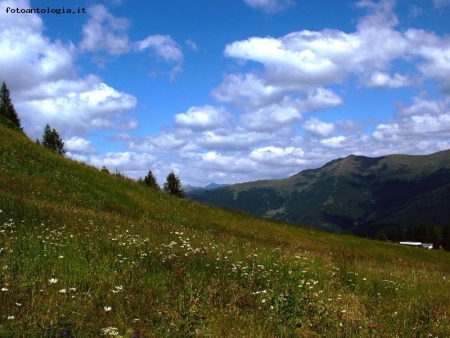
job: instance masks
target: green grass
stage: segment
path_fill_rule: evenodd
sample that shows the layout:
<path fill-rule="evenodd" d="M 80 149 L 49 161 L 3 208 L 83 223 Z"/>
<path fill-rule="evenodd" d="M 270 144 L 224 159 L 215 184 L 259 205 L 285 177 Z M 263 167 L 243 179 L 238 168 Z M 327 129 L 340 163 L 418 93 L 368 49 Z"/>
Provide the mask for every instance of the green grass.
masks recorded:
<path fill-rule="evenodd" d="M 166 195 L 129 180 L 99 171 L 95 168 L 63 158 L 36 145 L 22 134 L 0 126 L 0 337 L 93 337 L 118 335 L 125 337 L 450 337 L 449 311 L 450 307 L 449 282 L 450 254 L 440 251 L 428 251 L 323 232 L 255 219 L 248 215 L 221 210 Z"/>

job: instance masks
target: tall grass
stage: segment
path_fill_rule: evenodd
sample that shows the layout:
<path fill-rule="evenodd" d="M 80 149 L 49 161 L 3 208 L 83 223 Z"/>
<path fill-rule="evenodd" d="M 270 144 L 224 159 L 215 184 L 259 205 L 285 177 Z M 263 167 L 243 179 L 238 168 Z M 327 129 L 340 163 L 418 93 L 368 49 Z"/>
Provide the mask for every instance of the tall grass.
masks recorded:
<path fill-rule="evenodd" d="M 449 284 L 450 256 L 446 252 L 414 249 L 347 236 L 341 236 L 275 223 L 265 222 L 243 214 L 224 211 L 166 195 L 133 182 L 58 156 L 34 144 L 22 134 L 0 127 L 0 337 L 88 337 L 111 336 L 134 337 L 411 337 L 450 337 L 449 312 L 450 307 Z"/>

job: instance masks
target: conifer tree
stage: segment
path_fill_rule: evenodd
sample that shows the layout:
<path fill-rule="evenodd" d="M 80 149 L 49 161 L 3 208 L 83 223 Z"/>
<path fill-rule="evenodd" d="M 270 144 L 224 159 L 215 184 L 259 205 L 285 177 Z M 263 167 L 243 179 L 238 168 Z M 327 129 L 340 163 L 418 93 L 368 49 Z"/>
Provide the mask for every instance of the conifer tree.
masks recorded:
<path fill-rule="evenodd" d="M 167 176 L 166 181 L 164 184 L 164 190 L 169 194 L 177 196 L 181 198 L 185 197 L 184 191 L 181 188 L 181 183 L 179 178 L 172 172 Z"/>
<path fill-rule="evenodd" d="M 15 127 L 16 127 L 20 130 L 22 130 L 21 123 L 20 119 L 14 107 L 10 98 L 10 95 L 9 90 L 6 85 L 4 81 L 0 89 L 0 116 L 1 116 L 7 119 L 13 123 Z"/>
<path fill-rule="evenodd" d="M 380 230 L 379 229 L 375 235 L 375 240 L 382 241 L 387 241 L 387 237 L 385 231 L 381 229 Z"/>
<path fill-rule="evenodd" d="M 45 128 L 41 144 L 62 156 L 67 152 L 64 148 L 64 143 L 60 137 L 58 132 L 54 129 L 51 129 L 51 128 L 48 123 Z"/>
<path fill-rule="evenodd" d="M 439 249 L 442 245 L 442 231 L 440 227 L 435 224 L 434 224 L 431 226 L 429 239 L 432 244 L 434 249 Z"/>
<path fill-rule="evenodd" d="M 442 246 L 446 251 L 450 251 L 450 226 L 448 225 L 447 225 L 443 227 L 442 232 Z"/>
<path fill-rule="evenodd" d="M 143 183 L 147 185 L 148 187 L 158 189 L 159 191 L 159 186 L 156 179 L 151 170 L 150 169 L 146 177 L 144 178 Z"/>

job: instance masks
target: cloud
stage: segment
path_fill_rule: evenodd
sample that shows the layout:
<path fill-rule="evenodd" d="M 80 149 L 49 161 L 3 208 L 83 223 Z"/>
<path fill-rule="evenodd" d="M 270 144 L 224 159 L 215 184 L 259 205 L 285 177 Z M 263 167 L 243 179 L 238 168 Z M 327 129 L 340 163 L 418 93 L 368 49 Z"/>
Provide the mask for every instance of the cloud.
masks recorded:
<path fill-rule="evenodd" d="M 64 148 L 69 152 L 69 156 L 72 154 L 76 154 L 87 155 L 96 153 L 96 151 L 91 142 L 91 141 L 85 139 L 81 137 L 75 136 L 65 140 L 64 144 Z"/>
<path fill-rule="evenodd" d="M 141 40 L 134 43 L 136 51 L 143 51 L 149 49 L 153 51 L 157 56 L 161 58 L 165 61 L 172 62 L 181 62 L 183 59 L 183 54 L 180 48 L 176 42 L 168 35 L 153 35 Z"/>
<path fill-rule="evenodd" d="M 438 101 L 427 100 L 420 97 L 415 97 L 412 105 L 408 107 L 401 107 L 397 113 L 396 118 L 390 122 L 377 125 L 372 135 L 375 140 L 384 143 L 400 142 L 412 148 L 419 142 L 427 141 L 436 143 L 439 141 L 444 141 L 450 139 L 450 98 Z"/>
<path fill-rule="evenodd" d="M 40 33 L 44 29 L 42 20 L 38 15 L 34 14 L 14 15 L 6 13 L 5 8 L 12 7 L 29 8 L 29 1 L 22 0 L 20 1 L 0 1 L 0 78 L 6 82 L 10 91 L 21 90 L 31 88 L 42 82 L 57 80 L 73 76 L 75 69 L 73 63 L 76 57 L 76 49 L 74 45 L 70 43 L 65 45 L 59 41 L 51 41 Z"/>
<path fill-rule="evenodd" d="M 249 156 L 251 159 L 259 163 L 268 165 L 273 166 L 278 165 L 289 166 L 293 166 L 305 164 L 304 156 L 305 154 L 304 150 L 300 148 L 290 147 L 283 148 L 281 147 L 267 146 L 269 147 L 263 147 L 252 150 Z"/>
<path fill-rule="evenodd" d="M 199 131 L 218 128 L 226 126 L 231 116 L 226 112 L 224 108 L 218 108 L 211 106 L 205 106 L 201 107 L 191 107 L 186 113 L 176 114 L 175 117 L 175 124 L 178 126 L 187 128 L 191 129 L 195 131 Z"/>
<path fill-rule="evenodd" d="M 29 1 L 4 1 L 0 2 L 0 65 L 0 78 L 7 83 L 15 106 L 22 119 L 25 131 L 35 138 L 40 138 L 39 132 L 48 123 L 59 131 L 63 138 L 71 138 L 76 133 L 85 133 L 97 129 L 123 129 L 136 128 L 137 122 L 128 116 L 127 112 L 135 107 L 137 103 L 136 98 L 129 94 L 118 91 L 105 83 L 97 76 L 89 75 L 83 78 L 78 77 L 75 64 L 76 56 L 76 48 L 72 43 L 64 44 L 59 41 L 53 41 L 43 34 L 44 27 L 41 19 L 37 14 L 17 15 L 5 15 L 4 6 L 29 8 Z"/>
<path fill-rule="evenodd" d="M 22 112 L 28 121 L 38 128 L 42 128 L 49 121 L 58 128 L 70 133 L 83 133 L 98 129 L 133 129 L 137 127 L 137 122 L 126 115 L 127 111 L 133 109 L 138 102 L 134 96 L 118 91 L 104 83 L 96 76 L 89 76 L 83 79 L 69 80 L 62 80 L 50 82 L 44 82 L 34 88 L 20 93 L 16 95 L 18 110 Z"/>
<path fill-rule="evenodd" d="M 151 168 L 153 163 L 156 159 L 151 154 L 130 152 L 129 150 L 124 152 L 109 152 L 103 155 L 99 156 L 90 156 L 89 159 L 90 164 L 99 167 L 106 166 L 110 171 L 115 172 L 116 170 L 122 173 L 135 177 L 137 173 L 144 173 L 144 171 L 146 175 L 150 167 Z"/>
<path fill-rule="evenodd" d="M 321 140 L 320 143 L 324 146 L 330 148 L 341 148 L 345 146 L 344 142 L 348 139 L 347 138 L 346 136 L 336 136 L 330 138 Z"/>
<path fill-rule="evenodd" d="M 362 84 L 370 87 L 397 88 L 412 85 L 414 81 L 397 72 L 391 77 L 388 72 L 394 61 L 399 60 L 410 63 L 424 60 L 416 64 L 416 68 L 424 77 L 437 79 L 443 83 L 445 90 L 450 90 L 450 63 L 448 57 L 450 50 L 450 37 L 439 37 L 423 30 L 411 29 L 402 32 L 395 29 L 399 21 L 393 11 L 394 1 L 381 1 L 377 3 L 370 1 L 359 1 L 358 6 L 371 12 L 359 20 L 356 32 L 350 33 L 327 29 L 320 31 L 305 30 L 288 34 L 279 38 L 267 37 L 255 37 L 231 43 L 225 47 L 224 56 L 236 59 L 260 63 L 265 68 L 259 77 L 252 74 L 228 76 L 215 94 L 218 99 L 232 101 L 232 91 L 228 88 L 233 83 L 241 86 L 260 83 L 259 87 L 254 86 L 252 93 L 245 92 L 248 97 L 261 94 L 260 88 L 270 88 L 272 92 L 279 92 L 325 86 L 342 82 L 352 75 L 359 77 Z M 243 95 L 238 91 L 234 97 Z"/>
<path fill-rule="evenodd" d="M 327 137 L 333 134 L 335 130 L 335 127 L 333 123 L 327 123 L 319 120 L 315 118 L 312 118 L 308 120 L 302 125 L 304 129 L 310 133 L 315 136 L 322 137 Z"/>
<path fill-rule="evenodd" d="M 406 76 L 396 73 L 395 73 L 393 78 L 388 74 L 383 72 L 375 71 L 368 79 L 363 81 L 364 85 L 368 87 L 377 88 L 384 88 L 388 89 L 399 88 L 409 86 L 414 83 Z"/>
<path fill-rule="evenodd" d="M 286 96 L 282 101 L 263 107 L 251 110 L 249 110 L 241 116 L 242 124 L 250 130 L 259 131 L 275 131 L 287 126 L 291 126 L 297 123 L 302 119 L 301 111 L 302 102 L 299 100 L 293 100 Z"/>
<path fill-rule="evenodd" d="M 226 56 L 246 60 L 259 62 L 263 64 L 265 68 L 264 78 L 268 85 L 300 90 L 306 88 L 316 87 L 343 82 L 351 73 L 362 74 L 371 70 L 383 70 L 387 68 L 392 60 L 403 55 L 407 41 L 401 38 L 400 34 L 391 29 L 376 29 L 367 27 L 356 33 L 350 34 L 333 30 L 326 30 L 319 32 L 303 31 L 291 33 L 278 39 L 272 38 L 252 38 L 227 45 L 224 52 Z"/>
<path fill-rule="evenodd" d="M 170 79 L 173 81 L 182 70 L 183 53 L 179 45 L 168 35 L 151 35 L 142 40 L 131 42 L 127 34 L 130 23 L 128 19 L 124 18 L 119 18 L 112 15 L 104 5 L 99 4 L 91 6 L 88 10 L 90 17 L 89 21 L 83 27 L 83 39 L 79 45 L 79 49 L 83 52 L 99 52 L 104 51 L 111 55 L 119 55 L 126 54 L 133 50 L 136 52 L 141 52 L 147 50 L 151 50 L 156 57 L 168 63 L 177 63 L 169 73 Z M 193 49 L 197 48 L 195 43 L 191 40 L 185 42 Z M 99 61 L 97 65 L 101 66 L 103 61 Z"/>
<path fill-rule="evenodd" d="M 83 39 L 79 46 L 82 51 L 94 52 L 103 50 L 112 55 L 118 55 L 126 53 L 130 50 L 130 42 L 127 34 L 127 30 L 130 24 L 128 20 L 124 18 L 118 18 L 112 15 L 104 5 L 98 4 L 88 8 L 88 12 L 90 16 L 89 21 L 83 27 Z"/>
<path fill-rule="evenodd" d="M 185 44 L 191 48 L 194 52 L 197 52 L 199 50 L 196 44 L 193 40 L 189 39 L 188 38 L 185 42 Z"/>
<path fill-rule="evenodd" d="M 450 5 L 450 0 L 433 0 L 433 2 L 436 8 L 440 8 L 445 7 Z"/>
<path fill-rule="evenodd" d="M 295 2 L 291 0 L 244 0 L 248 5 L 254 8 L 256 8 L 261 9 L 268 13 L 271 13 L 279 11 L 286 8 L 287 7 L 295 4 Z"/>
<path fill-rule="evenodd" d="M 222 84 L 217 88 L 212 91 L 212 95 L 215 100 L 222 103 L 229 103 L 241 107 L 251 106 L 258 107 L 273 103 L 283 97 L 283 90 L 267 83 L 268 82 L 252 73 L 246 74 L 230 74 L 226 76 Z"/>
<path fill-rule="evenodd" d="M 253 147 L 266 140 L 273 139 L 273 136 L 268 133 L 248 131 L 240 127 L 235 127 L 235 128 L 226 130 L 206 131 L 199 135 L 195 142 L 202 148 L 224 151 L 237 151 L 248 150 Z"/>

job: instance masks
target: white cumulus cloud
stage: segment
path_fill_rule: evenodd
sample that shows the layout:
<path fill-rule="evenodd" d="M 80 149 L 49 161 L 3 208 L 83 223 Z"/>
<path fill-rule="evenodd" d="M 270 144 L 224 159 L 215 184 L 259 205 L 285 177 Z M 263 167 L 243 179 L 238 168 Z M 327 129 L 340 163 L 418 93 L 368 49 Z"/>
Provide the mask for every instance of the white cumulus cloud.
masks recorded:
<path fill-rule="evenodd" d="M 168 35 L 152 35 L 142 40 L 135 42 L 135 49 L 138 51 L 143 51 L 147 49 L 151 50 L 159 57 L 166 61 L 170 61 L 181 62 L 183 59 L 183 54 L 179 45 Z"/>
<path fill-rule="evenodd" d="M 125 18 L 118 18 L 112 15 L 104 5 L 99 4 L 88 7 L 88 12 L 90 16 L 89 21 L 83 27 L 83 39 L 80 44 L 81 51 L 91 51 L 89 52 L 104 50 L 110 54 L 117 55 L 127 53 L 130 49 L 130 42 L 127 34 L 127 30 L 129 26 L 129 21 Z"/>
<path fill-rule="evenodd" d="M 312 118 L 308 120 L 303 124 L 303 128 L 307 131 L 316 136 L 323 137 L 327 137 L 333 134 L 335 130 L 335 127 L 333 123 L 327 123 L 319 120 L 315 118 Z"/>
<path fill-rule="evenodd" d="M 185 113 L 175 114 L 175 123 L 177 126 L 184 127 L 194 130 L 198 131 L 223 127 L 226 127 L 230 118 L 230 114 L 227 113 L 225 109 L 221 108 L 217 108 L 212 106 L 205 106 L 201 107 L 192 107 Z"/>

